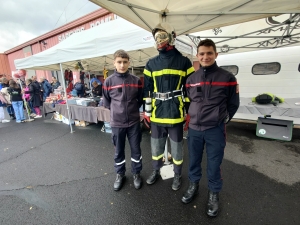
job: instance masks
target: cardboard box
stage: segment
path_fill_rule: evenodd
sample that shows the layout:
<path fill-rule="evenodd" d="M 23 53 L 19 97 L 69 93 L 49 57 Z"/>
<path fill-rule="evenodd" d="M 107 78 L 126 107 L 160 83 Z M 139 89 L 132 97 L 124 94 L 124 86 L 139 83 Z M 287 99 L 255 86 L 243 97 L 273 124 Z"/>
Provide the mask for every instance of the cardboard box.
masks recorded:
<path fill-rule="evenodd" d="M 79 122 L 80 126 L 85 127 L 89 125 L 89 122 L 87 122 L 82 120 L 80 121 Z"/>
<path fill-rule="evenodd" d="M 71 119 L 70 120 L 63 116 L 62 117 L 62 122 L 68 125 L 69 125 L 71 124 L 69 123 L 74 124 L 75 121 Z"/>
<path fill-rule="evenodd" d="M 57 112 L 56 111 L 53 115 L 53 119 L 58 121 L 62 121 L 62 115 Z"/>
<path fill-rule="evenodd" d="M 73 121 L 75 122 L 75 126 L 80 126 L 80 121 L 78 120 Z"/>
<path fill-rule="evenodd" d="M 85 127 L 89 125 L 89 122 L 88 122 L 81 120 L 75 120 L 74 122 L 76 127 L 77 126 Z"/>

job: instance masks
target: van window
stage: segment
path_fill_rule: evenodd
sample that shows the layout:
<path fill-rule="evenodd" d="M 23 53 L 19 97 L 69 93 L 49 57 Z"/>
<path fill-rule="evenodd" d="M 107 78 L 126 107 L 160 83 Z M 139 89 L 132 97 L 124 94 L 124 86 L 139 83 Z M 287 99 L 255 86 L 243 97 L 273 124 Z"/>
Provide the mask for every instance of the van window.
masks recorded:
<path fill-rule="evenodd" d="M 276 74 L 280 71 L 281 67 L 280 63 L 276 62 L 273 62 L 269 63 L 263 63 L 255 64 L 252 68 L 252 73 L 255 75 L 265 75 Z"/>
<path fill-rule="evenodd" d="M 298 70 L 300 73 L 300 62 L 298 66 Z"/>
<path fill-rule="evenodd" d="M 231 72 L 235 77 L 238 73 L 238 67 L 234 65 L 230 65 L 226 66 L 219 66 L 222 68 L 228 71 L 229 72 Z"/>

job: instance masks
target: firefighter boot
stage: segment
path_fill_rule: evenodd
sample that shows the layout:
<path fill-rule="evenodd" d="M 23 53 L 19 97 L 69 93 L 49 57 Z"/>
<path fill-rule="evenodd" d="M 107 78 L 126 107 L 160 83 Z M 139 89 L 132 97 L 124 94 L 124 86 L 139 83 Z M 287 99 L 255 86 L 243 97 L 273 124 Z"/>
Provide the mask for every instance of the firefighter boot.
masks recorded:
<path fill-rule="evenodd" d="M 172 188 L 175 192 L 176 191 L 180 189 L 181 185 L 181 175 L 176 173 L 175 174 L 173 179 Z"/>
<path fill-rule="evenodd" d="M 160 171 L 158 170 L 153 170 L 152 174 L 149 176 L 147 180 L 146 179 L 147 184 L 151 184 L 150 185 L 155 183 L 156 181 L 160 176 Z"/>
<path fill-rule="evenodd" d="M 119 191 L 122 187 L 126 179 L 126 176 L 123 174 L 117 174 L 116 179 L 114 183 L 114 189 L 115 191 Z"/>
<path fill-rule="evenodd" d="M 207 212 L 207 215 L 211 217 L 216 217 L 218 213 L 219 207 L 219 194 L 220 193 L 216 192 L 209 191 L 208 194 Z"/>
<path fill-rule="evenodd" d="M 134 185 L 135 189 L 140 189 L 142 187 L 142 183 L 143 183 L 142 179 L 139 173 L 138 174 L 134 174 L 133 177 L 134 181 Z"/>
<path fill-rule="evenodd" d="M 182 198 L 182 202 L 186 204 L 191 202 L 198 193 L 199 185 L 199 183 L 196 183 L 190 182 L 189 186 L 187 190 L 184 194 Z"/>

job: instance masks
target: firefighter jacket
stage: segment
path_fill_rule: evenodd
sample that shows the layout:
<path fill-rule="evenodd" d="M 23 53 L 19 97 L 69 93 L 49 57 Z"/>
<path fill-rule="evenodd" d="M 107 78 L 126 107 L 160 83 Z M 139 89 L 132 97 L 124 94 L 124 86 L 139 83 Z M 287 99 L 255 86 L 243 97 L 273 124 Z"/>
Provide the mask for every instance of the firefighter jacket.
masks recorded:
<path fill-rule="evenodd" d="M 121 74 L 115 71 L 113 74 L 106 79 L 103 85 L 103 103 L 104 107 L 110 109 L 110 123 L 111 127 L 130 127 L 136 123 L 140 122 L 140 114 L 139 109 L 143 102 L 143 97 L 142 84 L 140 80 L 137 76 L 132 75 L 128 72 Z"/>
<path fill-rule="evenodd" d="M 159 55 L 149 60 L 146 65 L 144 71 L 144 98 L 148 97 L 152 97 L 152 113 L 150 118 L 151 122 L 159 126 L 171 127 L 184 121 L 184 100 L 182 96 L 186 97 L 185 88 L 186 78 L 195 71 L 189 59 L 185 57 L 175 48 L 166 52 L 160 52 Z"/>
<path fill-rule="evenodd" d="M 216 61 L 214 64 L 208 67 L 202 67 L 187 79 L 186 86 L 187 95 L 190 100 L 190 105 L 189 110 L 190 120 L 189 127 L 193 129 L 202 131 L 216 126 L 224 122 L 229 122 L 236 112 L 239 106 L 239 95 L 236 90 L 237 84 L 236 78 L 229 72 L 217 66 Z"/>

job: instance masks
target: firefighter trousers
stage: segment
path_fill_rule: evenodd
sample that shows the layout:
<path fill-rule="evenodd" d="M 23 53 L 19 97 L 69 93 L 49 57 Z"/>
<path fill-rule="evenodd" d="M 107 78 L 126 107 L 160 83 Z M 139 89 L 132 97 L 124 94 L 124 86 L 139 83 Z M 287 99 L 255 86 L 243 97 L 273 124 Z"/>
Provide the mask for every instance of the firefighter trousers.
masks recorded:
<path fill-rule="evenodd" d="M 222 183 L 221 171 L 220 167 L 223 159 L 225 146 L 226 146 L 226 139 L 225 124 L 221 122 L 221 124 L 213 128 L 203 131 L 199 131 L 189 128 L 188 133 L 188 140 L 189 162 L 189 170 L 188 174 L 189 176 L 189 180 L 194 183 L 198 183 L 202 176 L 202 169 L 201 165 L 204 148 L 206 144 L 207 164 L 207 171 L 208 187 L 210 191 L 217 192 L 221 191 L 223 182 Z"/>
<path fill-rule="evenodd" d="M 127 136 L 131 150 L 131 170 L 132 174 L 139 174 L 142 169 L 142 158 L 140 145 L 141 139 L 141 135 L 140 124 L 138 121 L 137 123 L 129 127 L 124 128 L 116 127 L 112 127 L 112 142 L 115 148 L 115 154 L 114 159 L 115 163 L 114 165 L 116 173 L 121 174 L 125 174 L 126 170 L 125 163 L 125 148 L 126 136 Z"/>
<path fill-rule="evenodd" d="M 183 126 L 180 124 L 176 126 L 172 127 L 168 127 L 158 126 L 155 124 L 151 124 L 151 141 L 152 163 L 153 167 L 155 170 L 159 170 L 163 165 L 163 163 L 162 159 L 164 155 L 165 147 L 168 135 L 170 139 L 171 153 L 173 159 L 174 167 L 174 173 L 179 174 L 181 174 L 183 159 Z"/>

